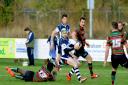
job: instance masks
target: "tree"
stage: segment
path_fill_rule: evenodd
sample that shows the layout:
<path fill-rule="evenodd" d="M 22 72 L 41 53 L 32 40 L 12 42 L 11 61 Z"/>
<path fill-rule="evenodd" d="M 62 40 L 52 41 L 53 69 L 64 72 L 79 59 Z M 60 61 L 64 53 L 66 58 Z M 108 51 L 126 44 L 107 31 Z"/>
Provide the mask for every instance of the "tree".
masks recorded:
<path fill-rule="evenodd" d="M 9 22 L 13 20 L 13 9 L 12 11 L 13 7 L 13 4 L 14 0 L 2 0 L 1 3 L 0 9 L 2 10 L 0 10 L 1 14 L 0 20 L 2 25 L 6 26 Z"/>

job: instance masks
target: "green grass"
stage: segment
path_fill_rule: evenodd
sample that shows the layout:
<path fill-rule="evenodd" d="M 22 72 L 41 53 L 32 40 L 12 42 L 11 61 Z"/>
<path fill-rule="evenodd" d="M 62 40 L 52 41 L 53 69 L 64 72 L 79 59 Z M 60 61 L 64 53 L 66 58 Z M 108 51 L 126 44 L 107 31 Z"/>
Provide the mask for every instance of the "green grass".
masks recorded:
<path fill-rule="evenodd" d="M 13 59 L 0 59 L 0 85 L 111 85 L 111 75 L 110 77 L 111 71 L 111 66 L 109 65 L 105 67 L 102 66 L 102 62 L 95 62 L 93 63 L 94 67 L 94 71 L 100 75 L 100 77 L 96 79 L 91 79 L 89 73 L 89 71 L 87 65 L 88 64 L 82 63 L 82 66 L 80 67 L 80 71 L 83 76 L 87 76 L 88 78 L 89 79 L 85 82 L 81 84 L 78 81 L 75 75 L 73 76 L 71 81 L 66 81 L 66 80 L 65 76 L 67 72 L 71 69 L 71 67 L 66 65 L 67 66 L 63 66 L 61 70 L 58 74 L 57 76 L 57 80 L 53 82 L 26 82 L 22 80 L 20 80 L 10 77 L 10 75 L 8 75 L 5 69 L 6 66 L 13 67 L 18 67 L 30 70 L 37 71 L 38 71 L 42 64 L 43 63 L 45 63 L 41 60 L 36 60 L 36 66 L 32 67 L 24 67 L 19 63 L 14 63 Z M 128 71 L 126 69 L 119 67 L 117 74 L 116 83 L 116 85 L 127 85 L 128 83 Z"/>

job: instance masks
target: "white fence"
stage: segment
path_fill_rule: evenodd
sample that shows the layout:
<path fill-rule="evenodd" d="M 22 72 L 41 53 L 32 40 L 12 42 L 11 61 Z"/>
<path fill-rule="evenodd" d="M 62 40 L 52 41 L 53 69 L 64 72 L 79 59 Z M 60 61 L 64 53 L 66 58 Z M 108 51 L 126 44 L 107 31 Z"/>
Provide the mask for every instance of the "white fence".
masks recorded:
<path fill-rule="evenodd" d="M 0 37 L 0 58 L 23 58 L 27 58 L 27 55 L 25 43 L 26 39 L 24 38 L 18 39 L 14 38 L 10 39 L 11 38 L 6 39 L 2 38 L 2 40 Z M 90 45 L 90 47 L 89 48 L 85 47 L 86 51 L 92 56 L 94 62 L 95 61 L 103 61 L 104 59 L 105 54 L 105 50 L 106 40 L 87 40 L 87 41 Z M 49 58 L 49 46 L 47 42 L 47 39 L 36 39 L 35 42 L 34 57 L 37 59 L 45 59 Z M 108 60 L 109 62 L 110 60 L 110 54 Z M 84 59 L 80 58 L 78 59 L 82 60 Z M 6 45 L 5 43 L 6 41 Z M 11 57 L 10 56 L 11 54 Z"/>
<path fill-rule="evenodd" d="M 86 51 L 92 56 L 94 62 L 95 61 L 102 61 L 104 60 L 105 52 L 105 47 L 106 41 L 104 40 L 87 40 L 87 41 L 90 45 L 90 47 L 88 48 L 85 47 Z M 35 58 L 41 59 L 45 59 L 49 58 L 49 52 L 48 54 L 49 50 L 49 45 L 47 43 L 47 39 L 38 39 L 35 41 L 35 45 L 34 54 Z M 26 49 L 26 47 L 24 43 L 25 43 L 25 39 L 16 39 L 16 58 L 27 58 Z M 80 58 L 78 59 L 82 60 L 84 59 Z M 110 56 L 108 60 L 110 61 Z"/>

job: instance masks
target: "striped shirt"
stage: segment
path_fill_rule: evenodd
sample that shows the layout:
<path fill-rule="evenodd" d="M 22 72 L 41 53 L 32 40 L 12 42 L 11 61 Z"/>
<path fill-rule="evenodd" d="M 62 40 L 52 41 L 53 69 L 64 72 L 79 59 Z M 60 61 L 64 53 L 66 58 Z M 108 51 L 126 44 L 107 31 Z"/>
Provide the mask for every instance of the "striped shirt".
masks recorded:
<path fill-rule="evenodd" d="M 115 55 L 120 55 L 124 54 L 124 51 L 123 46 L 126 42 L 126 38 L 124 38 L 124 34 L 120 33 L 122 32 L 116 31 L 112 31 L 114 32 L 111 32 L 107 38 L 107 46 L 110 46 L 112 50 L 112 54 Z"/>
<path fill-rule="evenodd" d="M 49 80 L 49 79 L 54 80 L 54 78 L 52 74 L 45 69 L 47 68 L 42 67 L 42 69 L 41 69 L 37 72 L 35 74 L 33 78 L 33 81 L 36 82 L 41 82 Z"/>

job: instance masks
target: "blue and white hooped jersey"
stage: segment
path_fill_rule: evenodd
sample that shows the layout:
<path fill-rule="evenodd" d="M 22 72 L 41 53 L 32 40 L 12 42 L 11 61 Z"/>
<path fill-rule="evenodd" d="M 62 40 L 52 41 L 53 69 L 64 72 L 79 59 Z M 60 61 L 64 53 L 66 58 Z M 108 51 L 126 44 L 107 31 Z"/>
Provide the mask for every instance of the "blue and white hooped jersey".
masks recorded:
<path fill-rule="evenodd" d="M 66 29 L 66 32 L 69 33 L 70 31 L 70 27 L 67 23 L 67 25 L 65 25 L 61 23 L 61 24 L 58 25 L 55 29 L 55 31 L 59 33 L 59 38 L 63 37 L 62 36 L 62 29 Z"/>

